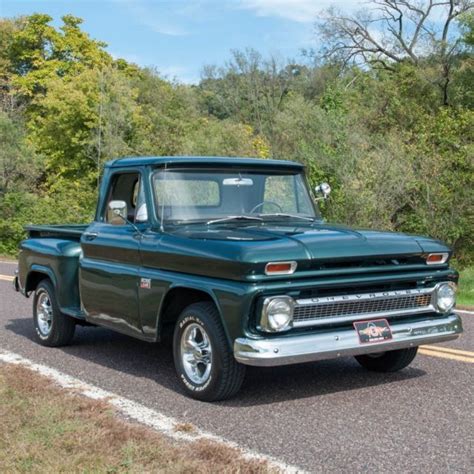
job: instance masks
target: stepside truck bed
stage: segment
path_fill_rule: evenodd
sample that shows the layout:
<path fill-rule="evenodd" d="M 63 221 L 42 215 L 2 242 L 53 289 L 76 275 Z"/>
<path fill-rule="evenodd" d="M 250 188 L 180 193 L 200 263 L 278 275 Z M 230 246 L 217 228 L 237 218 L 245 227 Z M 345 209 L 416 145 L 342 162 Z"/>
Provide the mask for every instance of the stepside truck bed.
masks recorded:
<path fill-rule="evenodd" d="M 80 241 L 82 235 L 87 228 L 88 224 L 74 225 L 33 225 L 25 227 L 30 237 L 23 241 L 21 246 L 19 264 L 19 273 L 17 283 L 19 290 L 26 296 L 34 290 L 40 280 L 46 277 L 51 280 L 56 290 L 56 295 L 61 312 L 79 319 L 84 319 L 80 306 L 78 278 L 79 260 L 82 253 Z"/>

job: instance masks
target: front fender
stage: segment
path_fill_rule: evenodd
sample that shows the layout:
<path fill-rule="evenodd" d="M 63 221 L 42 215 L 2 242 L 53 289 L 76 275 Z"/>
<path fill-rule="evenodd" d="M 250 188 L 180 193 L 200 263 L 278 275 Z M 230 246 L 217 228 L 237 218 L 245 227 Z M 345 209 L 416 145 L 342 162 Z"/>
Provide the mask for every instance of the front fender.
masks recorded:
<path fill-rule="evenodd" d="M 179 303 L 173 312 L 173 319 L 178 317 L 177 313 L 188 305 L 198 301 L 197 295 L 201 294 L 204 299 L 213 301 L 220 315 L 225 332 L 230 344 L 238 337 L 243 334 L 243 329 L 254 293 L 254 285 L 240 282 L 197 276 L 193 276 L 166 271 L 149 269 L 140 272 L 141 283 L 143 279 L 149 280 L 143 289 L 139 284 L 140 314 L 143 332 L 146 337 L 155 340 L 159 339 L 164 315 L 170 296 L 181 290 Z M 189 291 L 190 297 L 186 298 L 186 291 Z"/>
<path fill-rule="evenodd" d="M 158 312 L 158 329 L 160 329 L 162 321 L 166 317 L 165 313 L 171 301 L 173 300 L 179 304 L 180 311 L 190 304 L 194 302 L 205 300 L 209 300 L 213 302 L 217 309 L 227 337 L 229 337 L 222 311 L 221 304 L 214 291 L 203 285 L 181 282 L 183 283 L 172 283 L 161 301 Z M 180 316 L 177 313 L 175 317 Z"/>

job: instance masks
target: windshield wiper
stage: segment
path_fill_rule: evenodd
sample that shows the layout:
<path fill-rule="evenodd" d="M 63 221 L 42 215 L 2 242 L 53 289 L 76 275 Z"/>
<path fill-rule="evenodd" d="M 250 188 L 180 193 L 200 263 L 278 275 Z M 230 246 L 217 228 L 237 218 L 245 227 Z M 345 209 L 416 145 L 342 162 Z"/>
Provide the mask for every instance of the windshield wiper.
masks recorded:
<path fill-rule="evenodd" d="M 210 220 L 206 222 L 207 225 L 224 222 L 238 220 L 246 220 L 259 221 L 263 221 L 262 217 L 257 217 L 241 215 L 238 215 L 234 216 L 229 216 L 217 219 Z"/>
<path fill-rule="evenodd" d="M 315 218 L 297 215 L 293 214 L 281 213 L 268 213 L 264 214 L 259 214 L 259 216 L 263 218 L 266 217 L 277 217 L 294 218 L 312 222 L 316 221 L 315 220 Z"/>

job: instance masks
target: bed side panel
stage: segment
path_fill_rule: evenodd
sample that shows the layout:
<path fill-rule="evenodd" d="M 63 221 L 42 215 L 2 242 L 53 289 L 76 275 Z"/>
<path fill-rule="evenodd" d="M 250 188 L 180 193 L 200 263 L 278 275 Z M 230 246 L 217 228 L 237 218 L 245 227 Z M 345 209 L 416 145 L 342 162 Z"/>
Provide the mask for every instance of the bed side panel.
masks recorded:
<path fill-rule="evenodd" d="M 61 309 L 65 308 L 80 309 L 80 304 L 78 280 L 78 270 L 79 258 L 81 254 L 81 247 L 79 242 L 75 240 L 54 238 L 32 238 L 23 241 L 20 246 L 19 265 L 19 278 L 20 286 L 25 293 L 31 291 L 31 284 L 29 280 L 35 272 L 42 273 L 50 277 L 56 289 L 58 302 Z"/>

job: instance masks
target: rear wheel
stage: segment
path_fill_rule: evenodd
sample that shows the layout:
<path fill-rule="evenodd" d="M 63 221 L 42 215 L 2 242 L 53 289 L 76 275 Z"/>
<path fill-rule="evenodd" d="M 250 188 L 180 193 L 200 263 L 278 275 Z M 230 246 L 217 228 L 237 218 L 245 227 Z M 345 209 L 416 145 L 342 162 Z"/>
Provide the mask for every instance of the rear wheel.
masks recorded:
<path fill-rule="evenodd" d="M 397 350 L 378 353 L 355 356 L 360 365 L 369 370 L 380 372 L 395 372 L 408 366 L 414 359 L 417 353 L 418 347 Z"/>
<path fill-rule="evenodd" d="M 205 401 L 215 401 L 227 399 L 234 395 L 240 388 L 245 375 L 245 367 L 236 361 L 230 348 L 216 308 L 211 302 L 200 302 L 189 306 L 180 314 L 175 328 L 173 340 L 173 352 L 176 371 L 179 379 L 186 393 L 193 398 Z"/>
<path fill-rule="evenodd" d="M 35 291 L 33 302 L 33 317 L 36 336 L 37 341 L 44 346 L 55 347 L 69 344 L 74 336 L 75 326 L 74 320 L 70 317 L 61 313 L 57 303 L 54 289 L 49 280 L 43 280 L 38 285 Z"/>

